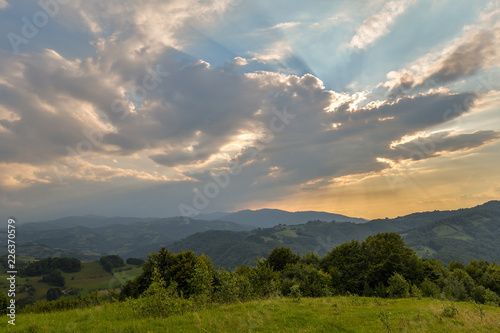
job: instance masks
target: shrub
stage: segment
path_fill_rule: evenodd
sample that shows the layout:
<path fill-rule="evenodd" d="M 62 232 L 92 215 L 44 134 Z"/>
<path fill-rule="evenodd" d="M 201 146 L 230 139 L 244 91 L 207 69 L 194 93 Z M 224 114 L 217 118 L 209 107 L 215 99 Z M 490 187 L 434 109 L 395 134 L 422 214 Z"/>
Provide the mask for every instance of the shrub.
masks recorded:
<path fill-rule="evenodd" d="M 416 298 L 421 299 L 422 297 L 422 292 L 414 283 L 410 288 L 410 296 Z"/>
<path fill-rule="evenodd" d="M 56 300 L 60 298 L 62 294 L 62 290 L 59 288 L 49 288 L 46 294 L 46 298 L 49 302 L 50 301 Z"/>
<path fill-rule="evenodd" d="M 400 297 L 404 298 L 409 297 L 410 285 L 403 276 L 398 273 L 394 273 L 389 279 L 388 282 L 388 286 L 387 290 L 390 296 L 393 297 Z"/>
<path fill-rule="evenodd" d="M 458 310 L 454 304 L 452 304 L 445 306 L 444 304 L 442 314 L 444 317 L 453 318 L 457 316 L 459 312 L 458 311 Z"/>
<path fill-rule="evenodd" d="M 9 298 L 2 292 L 0 292 L 0 314 L 7 314 L 7 306 L 9 306 L 10 302 Z"/>
<path fill-rule="evenodd" d="M 498 306 L 500 302 L 500 298 L 499 295 L 489 289 L 486 289 L 485 292 L 484 296 L 485 304 L 489 305 Z"/>
<path fill-rule="evenodd" d="M 261 259 L 257 261 L 257 265 L 254 267 L 253 272 L 249 277 L 250 282 L 258 297 L 264 297 L 277 296 L 281 294 L 280 289 L 280 282 L 279 273 L 274 271 L 265 260 Z"/>
<path fill-rule="evenodd" d="M 441 291 L 438 285 L 427 278 L 421 283 L 420 288 L 421 292 L 422 291 L 423 296 L 427 297 L 431 297 L 438 298 L 440 295 Z"/>
<path fill-rule="evenodd" d="M 138 314 L 142 316 L 155 317 L 167 317 L 174 314 L 180 314 L 192 308 L 192 302 L 181 298 L 178 292 L 176 283 L 174 282 L 167 287 L 166 282 L 161 277 L 161 276 L 156 268 L 153 274 L 153 280 L 149 287 L 133 305 L 136 309 Z"/>

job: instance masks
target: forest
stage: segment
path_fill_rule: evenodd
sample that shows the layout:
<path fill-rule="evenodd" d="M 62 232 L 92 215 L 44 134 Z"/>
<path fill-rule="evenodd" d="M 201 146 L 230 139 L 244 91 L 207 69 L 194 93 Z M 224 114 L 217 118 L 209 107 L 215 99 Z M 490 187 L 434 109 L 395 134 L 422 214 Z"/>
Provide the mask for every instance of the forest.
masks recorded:
<path fill-rule="evenodd" d="M 467 301 L 496 306 L 500 305 L 500 266 L 495 263 L 474 260 L 466 264 L 454 261 L 445 266 L 438 260 L 418 257 L 414 250 L 406 246 L 400 235 L 395 233 L 381 233 L 367 237 L 364 241 L 353 240 L 337 246 L 322 257 L 311 253 L 302 256 L 285 247 L 276 248 L 265 258 L 260 258 L 252 266 L 242 265 L 232 269 L 215 268 L 210 259 L 204 255 L 197 256 L 191 251 L 174 253 L 164 248 L 150 255 L 142 267 L 142 274 L 125 284 L 119 292 L 96 293 L 86 296 L 64 297 L 54 301 L 42 300 L 21 310 L 26 314 L 86 307 L 112 302 L 129 302 L 139 313 L 162 317 L 206 307 L 212 304 L 228 304 L 279 297 L 285 297 L 298 300 L 304 297 L 325 297 L 339 295 L 354 295 L 381 298 L 416 298 L 429 297 L 443 300 Z M 8 301 L 4 296 L 2 302 Z"/>

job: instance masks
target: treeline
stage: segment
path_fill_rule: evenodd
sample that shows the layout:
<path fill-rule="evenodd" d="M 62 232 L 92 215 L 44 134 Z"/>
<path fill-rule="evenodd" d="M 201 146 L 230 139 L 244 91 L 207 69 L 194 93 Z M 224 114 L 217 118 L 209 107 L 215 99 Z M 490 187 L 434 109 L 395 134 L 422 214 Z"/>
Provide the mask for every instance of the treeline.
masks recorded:
<path fill-rule="evenodd" d="M 446 267 L 438 260 L 420 259 L 411 248 L 406 247 L 400 235 L 393 233 L 381 233 L 370 237 L 361 242 L 355 240 L 340 245 L 329 252 L 323 257 L 313 254 L 299 255 L 294 253 L 288 248 L 275 248 L 266 259 L 259 260 L 254 267 L 240 266 L 234 270 L 214 269 L 209 259 L 203 255 L 198 257 L 191 251 L 174 254 L 163 248 L 157 253 L 150 255 L 148 261 L 143 267 L 143 273 L 134 280 L 127 283 L 122 289 L 121 296 L 137 298 L 145 293 L 152 285 L 156 271 L 159 278 L 167 287 L 174 284 L 182 298 L 190 298 L 202 294 L 216 302 L 229 302 L 268 297 L 273 295 L 317 297 L 342 294 L 355 294 L 365 296 L 388 297 L 434 297 L 460 301 L 467 300 L 497 305 L 500 301 L 500 266 L 495 263 L 490 264 L 484 261 L 472 261 L 466 266 L 457 262 L 452 262 Z"/>
<path fill-rule="evenodd" d="M 381 233 L 370 237 L 361 242 L 356 240 L 342 244 L 321 257 L 315 254 L 299 255 L 284 247 L 276 248 L 265 258 L 258 260 L 254 266 L 238 266 L 235 270 L 215 269 L 209 258 L 203 255 L 197 256 L 191 251 L 173 253 L 163 248 L 159 252 L 151 254 L 144 265 L 142 274 L 124 285 L 119 296 L 120 301 L 127 301 L 141 314 L 154 316 L 164 316 L 189 310 L 202 308 L 214 304 L 224 304 L 280 296 L 296 298 L 354 294 L 362 296 L 389 297 L 395 298 L 408 297 L 430 297 L 461 301 L 471 301 L 498 306 L 500 302 L 500 266 L 495 263 L 474 260 L 466 265 L 453 261 L 446 267 L 438 260 L 420 259 L 411 248 L 406 247 L 401 237 L 394 233 Z M 30 311 L 50 311 L 52 301 L 30 307 Z M 54 303 L 54 309 L 60 309 L 62 304 Z M 72 307 L 77 307 L 77 303 L 72 303 Z M 61 299 L 55 302 L 66 302 Z"/>
<path fill-rule="evenodd" d="M 104 269 L 105 270 L 110 273 L 112 273 L 113 269 L 125 266 L 125 263 L 123 259 L 117 255 L 109 255 L 107 256 L 102 256 L 100 259 L 100 263 Z"/>
<path fill-rule="evenodd" d="M 75 273 L 80 271 L 82 267 L 81 261 L 77 259 L 73 258 L 46 258 L 41 260 L 31 263 L 20 271 L 20 275 L 27 277 L 38 276 L 48 274 L 57 269 L 67 273 Z"/>

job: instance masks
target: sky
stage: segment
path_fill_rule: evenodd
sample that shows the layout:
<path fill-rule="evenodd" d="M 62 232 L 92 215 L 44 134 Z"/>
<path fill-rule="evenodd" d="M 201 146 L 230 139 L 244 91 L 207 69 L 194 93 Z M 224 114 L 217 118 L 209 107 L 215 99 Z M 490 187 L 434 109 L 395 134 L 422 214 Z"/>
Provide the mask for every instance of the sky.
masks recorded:
<path fill-rule="evenodd" d="M 248 209 L 275 208 L 291 211 L 318 210 L 371 219 L 403 215 L 419 211 L 442 210 L 469 207 L 500 198 L 500 1 L 482 0 L 313 0 L 309 1 L 213 0 L 50 0 L 30 1 L 0 0 L 0 218 L 16 217 L 20 221 L 48 220 L 71 215 L 162 217 Z"/>

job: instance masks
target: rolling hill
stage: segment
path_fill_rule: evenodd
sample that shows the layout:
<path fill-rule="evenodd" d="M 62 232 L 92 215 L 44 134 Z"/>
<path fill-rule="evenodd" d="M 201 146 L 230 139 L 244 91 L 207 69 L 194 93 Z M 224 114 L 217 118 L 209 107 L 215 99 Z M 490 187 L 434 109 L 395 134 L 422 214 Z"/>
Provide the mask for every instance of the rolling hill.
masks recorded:
<path fill-rule="evenodd" d="M 266 257 L 273 248 L 282 246 L 289 247 L 295 252 L 302 254 L 313 252 L 323 255 L 334 247 L 353 239 L 360 240 L 380 232 L 396 232 L 402 235 L 409 246 L 415 249 L 419 255 L 439 259 L 446 263 L 453 259 L 467 262 L 475 258 L 500 261 L 500 201 L 493 201 L 477 207 L 452 211 L 440 211 L 417 213 L 391 219 L 380 219 L 361 224 L 345 222 L 334 222 L 312 221 L 305 224 L 288 226 L 282 225 L 271 228 L 254 230 L 246 232 L 211 231 L 195 234 L 167 246 L 171 251 L 192 250 L 199 254 L 204 253 L 212 259 L 215 265 L 226 267 L 252 263 L 257 257 Z"/>
<path fill-rule="evenodd" d="M 36 256 L 57 255 L 71 256 L 86 260 L 93 260 L 105 254 L 117 254 L 123 257 L 144 257 L 164 246 L 172 251 L 193 250 L 198 254 L 205 253 L 213 260 L 214 264 L 226 267 L 252 263 L 257 257 L 266 257 L 274 247 L 287 246 L 301 254 L 313 252 L 323 255 L 335 246 L 354 239 L 360 240 L 380 232 L 395 232 L 401 234 L 408 245 L 415 249 L 420 256 L 440 259 L 446 263 L 453 259 L 467 262 L 475 258 L 500 261 L 500 201 L 492 201 L 476 207 L 449 211 L 439 211 L 416 213 L 391 219 L 378 219 L 363 223 L 321 221 L 321 215 L 328 221 L 336 214 L 316 212 L 299 212 L 293 213 L 276 210 L 242 211 L 221 216 L 234 221 L 209 221 L 185 218 L 147 219 L 131 222 L 135 218 L 126 218 L 125 224 L 110 224 L 99 217 L 91 216 L 81 217 L 80 222 L 94 221 L 86 226 L 68 226 L 77 223 L 69 218 L 41 223 L 41 225 L 26 224 L 18 228 L 18 242 L 22 245 L 20 255 L 32 257 Z M 274 224 L 269 221 L 274 216 L 276 225 L 270 228 L 256 228 L 257 225 Z M 319 217 L 306 223 L 297 224 L 303 217 Z M 242 225 L 244 221 L 251 225 Z M 218 211 L 217 215 L 226 214 Z"/>
<path fill-rule="evenodd" d="M 466 263 L 474 259 L 484 259 L 491 262 L 492 261 L 500 262 L 500 201 L 492 201 L 472 209 L 463 211 L 457 215 L 439 220 L 410 230 L 404 235 L 406 243 L 417 251 L 420 257 L 425 257 L 437 258 L 446 263 L 455 260 Z"/>
<path fill-rule="evenodd" d="M 50 230 L 32 230 L 31 225 L 19 226 L 18 237 L 18 243 L 30 243 L 52 248 L 67 249 L 74 251 L 73 256 L 83 259 L 94 259 L 107 254 L 117 254 L 125 258 L 130 257 L 144 257 L 163 246 L 188 236 L 194 233 L 210 230 L 228 230 L 243 231 L 252 229 L 252 227 L 224 221 L 204 221 L 178 217 L 179 218 L 156 219 L 149 222 L 138 222 L 130 224 L 117 224 L 96 228 L 80 226 Z"/>

